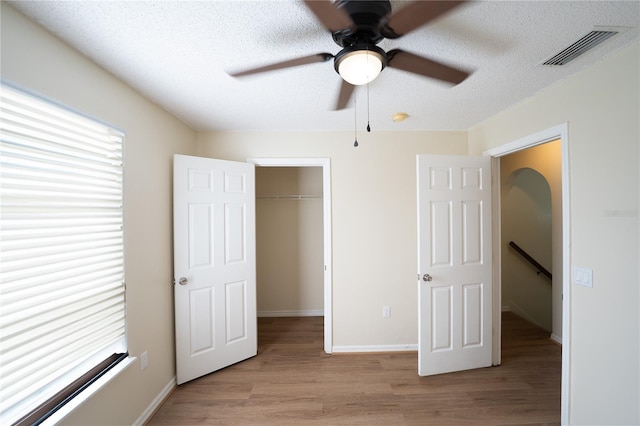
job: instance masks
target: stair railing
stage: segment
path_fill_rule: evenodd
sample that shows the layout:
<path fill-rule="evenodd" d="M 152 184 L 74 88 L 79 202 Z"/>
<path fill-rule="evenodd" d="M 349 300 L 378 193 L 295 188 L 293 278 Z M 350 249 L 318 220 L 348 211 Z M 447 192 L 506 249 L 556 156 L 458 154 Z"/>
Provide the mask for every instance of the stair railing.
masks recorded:
<path fill-rule="evenodd" d="M 509 245 L 512 248 L 538 269 L 537 273 L 538 275 L 541 273 L 551 280 L 552 280 L 552 274 L 531 256 L 514 242 L 510 240 Z"/>

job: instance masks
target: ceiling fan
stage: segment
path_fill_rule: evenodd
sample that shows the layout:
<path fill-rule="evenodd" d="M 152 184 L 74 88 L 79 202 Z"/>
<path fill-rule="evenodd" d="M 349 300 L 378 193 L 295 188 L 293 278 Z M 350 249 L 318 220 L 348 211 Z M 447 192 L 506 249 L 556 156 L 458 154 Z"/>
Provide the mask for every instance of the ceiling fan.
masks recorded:
<path fill-rule="evenodd" d="M 345 109 L 356 85 L 366 84 L 374 80 L 385 67 L 395 68 L 458 85 L 469 76 L 469 72 L 399 49 L 393 49 L 386 52 L 377 46 L 382 40 L 399 38 L 465 2 L 466 1 L 414 1 L 392 13 L 390 0 L 338 0 L 334 2 L 327 0 L 304 0 L 305 4 L 324 26 L 331 32 L 334 42 L 343 49 L 335 55 L 328 53 L 320 53 L 229 74 L 238 77 L 308 64 L 334 60 L 334 67 L 343 80 L 335 110 Z"/>

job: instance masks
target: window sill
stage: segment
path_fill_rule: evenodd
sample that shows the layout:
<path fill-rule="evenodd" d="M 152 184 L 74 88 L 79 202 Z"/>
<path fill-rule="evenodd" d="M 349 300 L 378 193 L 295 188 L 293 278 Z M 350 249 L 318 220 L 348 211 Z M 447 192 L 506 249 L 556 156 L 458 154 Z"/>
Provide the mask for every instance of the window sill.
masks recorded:
<path fill-rule="evenodd" d="M 41 425 L 46 426 L 52 426 L 58 424 L 67 416 L 73 412 L 88 400 L 138 359 L 134 356 L 130 356 L 120 362 L 101 377 L 90 385 L 78 395 L 42 422 Z"/>

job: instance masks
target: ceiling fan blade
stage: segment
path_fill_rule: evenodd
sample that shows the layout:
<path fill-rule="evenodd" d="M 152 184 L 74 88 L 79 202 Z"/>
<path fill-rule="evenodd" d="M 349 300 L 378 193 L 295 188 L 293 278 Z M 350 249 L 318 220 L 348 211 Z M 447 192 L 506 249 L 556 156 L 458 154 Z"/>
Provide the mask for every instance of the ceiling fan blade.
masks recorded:
<path fill-rule="evenodd" d="M 466 2 L 464 1 L 425 1 L 417 0 L 381 19 L 379 26 L 379 30 L 384 37 L 392 39 L 400 37 L 436 18 L 454 8 Z"/>
<path fill-rule="evenodd" d="M 449 66 L 439 62 L 398 49 L 393 49 L 387 53 L 388 61 L 386 66 L 395 68 L 428 77 L 449 82 L 455 84 L 459 84 L 471 74 L 466 71 Z"/>
<path fill-rule="evenodd" d="M 325 62 L 333 58 L 333 55 L 329 53 L 321 53 L 312 55 L 293 59 L 268 65 L 242 71 L 231 73 L 228 74 L 234 77 L 240 77 L 253 74 L 266 72 L 286 68 L 320 62 Z"/>
<path fill-rule="evenodd" d="M 355 25 L 351 18 L 343 8 L 336 7 L 334 3 L 328 0 L 305 0 L 305 4 L 324 26 L 332 33 L 342 30 L 353 29 Z"/>
<path fill-rule="evenodd" d="M 342 82 L 335 110 L 341 110 L 346 108 L 352 96 L 355 86 L 349 83 L 344 80 L 341 80 Z"/>

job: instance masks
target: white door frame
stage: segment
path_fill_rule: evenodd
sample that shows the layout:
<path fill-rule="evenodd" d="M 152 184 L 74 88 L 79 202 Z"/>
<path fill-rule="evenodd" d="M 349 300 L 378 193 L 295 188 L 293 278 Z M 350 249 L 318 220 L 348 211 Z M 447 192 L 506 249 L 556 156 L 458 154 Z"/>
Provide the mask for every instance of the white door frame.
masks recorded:
<path fill-rule="evenodd" d="M 324 265 L 324 277 L 323 281 L 324 291 L 324 351 L 329 354 L 332 353 L 332 255 L 331 232 L 331 181 L 330 158 L 248 158 L 247 162 L 263 167 L 322 167 L 323 171 L 323 243 Z"/>
<path fill-rule="evenodd" d="M 499 365 L 501 361 L 501 260 L 500 174 L 499 158 L 508 154 L 558 139 L 561 139 L 562 189 L 562 261 L 563 265 L 562 288 L 562 352 L 561 395 L 561 424 L 569 424 L 570 384 L 571 375 L 570 366 L 570 327 L 571 291 L 570 268 L 570 217 L 569 154 L 568 123 L 563 123 L 534 134 L 510 142 L 483 152 L 483 155 L 492 157 L 493 189 L 493 239 L 494 255 L 493 259 L 494 273 L 493 316 L 494 323 L 493 346 L 493 365 Z"/>

